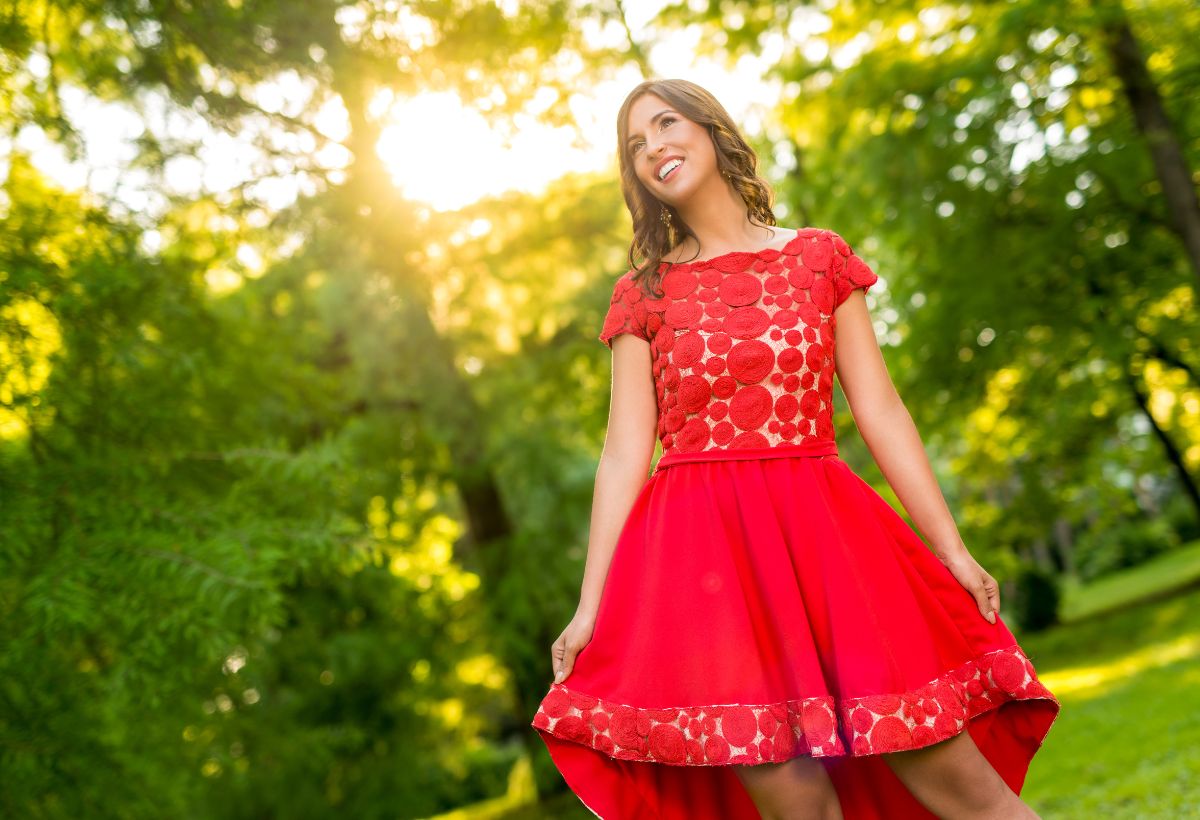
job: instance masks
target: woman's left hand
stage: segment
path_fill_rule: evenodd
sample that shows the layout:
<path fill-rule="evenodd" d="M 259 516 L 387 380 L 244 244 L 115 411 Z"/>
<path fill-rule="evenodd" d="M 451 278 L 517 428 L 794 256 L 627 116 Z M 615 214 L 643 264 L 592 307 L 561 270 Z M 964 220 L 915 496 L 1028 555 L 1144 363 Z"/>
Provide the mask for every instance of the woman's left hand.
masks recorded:
<path fill-rule="evenodd" d="M 997 582 L 965 549 L 948 558 L 939 558 L 957 580 L 975 599 L 981 613 L 985 619 L 994 624 L 999 610 L 999 588 Z"/>

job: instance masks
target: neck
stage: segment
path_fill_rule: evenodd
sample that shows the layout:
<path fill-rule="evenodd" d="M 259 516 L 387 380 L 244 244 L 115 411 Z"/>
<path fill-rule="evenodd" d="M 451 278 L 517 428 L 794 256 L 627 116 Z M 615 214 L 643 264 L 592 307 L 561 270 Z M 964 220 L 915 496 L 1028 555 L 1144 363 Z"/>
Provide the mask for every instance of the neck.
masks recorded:
<path fill-rule="evenodd" d="M 694 246 L 698 240 L 701 258 L 708 258 L 731 251 L 746 250 L 770 241 L 772 234 L 768 228 L 751 223 L 747 206 L 741 197 L 723 177 L 717 176 L 706 187 L 697 191 L 686 204 L 677 207 L 677 211 L 695 236 L 684 243 Z"/>

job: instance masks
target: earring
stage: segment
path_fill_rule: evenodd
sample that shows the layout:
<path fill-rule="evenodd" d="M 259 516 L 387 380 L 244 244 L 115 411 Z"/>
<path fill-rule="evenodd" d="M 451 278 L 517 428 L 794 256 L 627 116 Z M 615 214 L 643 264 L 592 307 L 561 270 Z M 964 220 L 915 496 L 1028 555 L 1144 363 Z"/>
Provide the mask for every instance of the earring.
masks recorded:
<path fill-rule="evenodd" d="M 672 228 L 672 217 L 670 212 L 665 205 L 663 205 L 660 214 L 660 219 L 668 228 Z"/>

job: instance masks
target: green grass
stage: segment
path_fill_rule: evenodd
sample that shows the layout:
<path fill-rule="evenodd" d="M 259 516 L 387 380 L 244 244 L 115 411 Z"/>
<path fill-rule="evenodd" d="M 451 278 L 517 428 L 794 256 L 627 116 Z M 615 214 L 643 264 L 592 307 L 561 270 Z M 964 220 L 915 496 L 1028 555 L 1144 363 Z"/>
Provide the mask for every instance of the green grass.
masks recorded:
<path fill-rule="evenodd" d="M 1080 586 L 1069 584 L 1065 588 L 1060 612 L 1063 621 L 1069 623 L 1084 620 L 1105 611 L 1109 611 L 1134 602 L 1170 594 L 1200 582 L 1200 541 L 1171 551 L 1135 568 Z"/>
<path fill-rule="evenodd" d="M 1062 702 L 1063 709 L 1031 765 L 1021 796 L 1046 820 L 1174 818 L 1200 818 L 1200 637 L 1200 543 L 1173 552 L 1143 566 L 1068 591 L 1064 599 L 1064 624 L 1042 633 L 1017 635 L 1042 680 Z M 569 791 L 505 816 L 505 820 L 531 820 L 543 817 L 588 819 L 593 817 Z"/>
<path fill-rule="evenodd" d="M 1200 818 L 1200 714 L 1195 693 L 1200 690 L 1200 588 L 1167 599 L 1150 601 L 1020 640 L 1046 685 L 1057 695 L 1064 707 L 1037 756 L 1033 760 L 1022 796 L 1047 820 L 1074 818 Z"/>

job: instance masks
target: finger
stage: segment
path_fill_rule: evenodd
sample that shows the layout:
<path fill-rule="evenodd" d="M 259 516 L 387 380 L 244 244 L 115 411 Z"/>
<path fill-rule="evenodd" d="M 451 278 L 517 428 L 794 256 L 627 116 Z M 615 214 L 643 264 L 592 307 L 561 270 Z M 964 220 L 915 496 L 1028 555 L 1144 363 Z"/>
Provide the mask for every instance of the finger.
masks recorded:
<path fill-rule="evenodd" d="M 556 683 L 560 682 L 566 678 L 572 672 L 575 652 L 568 652 L 564 657 L 562 663 L 556 676 Z"/>
<path fill-rule="evenodd" d="M 556 675 L 561 668 L 562 664 L 562 658 L 564 651 L 563 647 L 556 643 L 552 648 L 551 654 L 552 656 L 552 674 Z"/>
<path fill-rule="evenodd" d="M 995 617 L 988 593 L 984 588 L 980 588 L 974 595 L 977 605 L 982 616 L 991 623 L 995 623 Z"/>
<path fill-rule="evenodd" d="M 998 582 L 989 574 L 985 572 L 983 588 L 987 596 L 989 607 L 992 611 L 999 611 L 999 589 Z"/>

